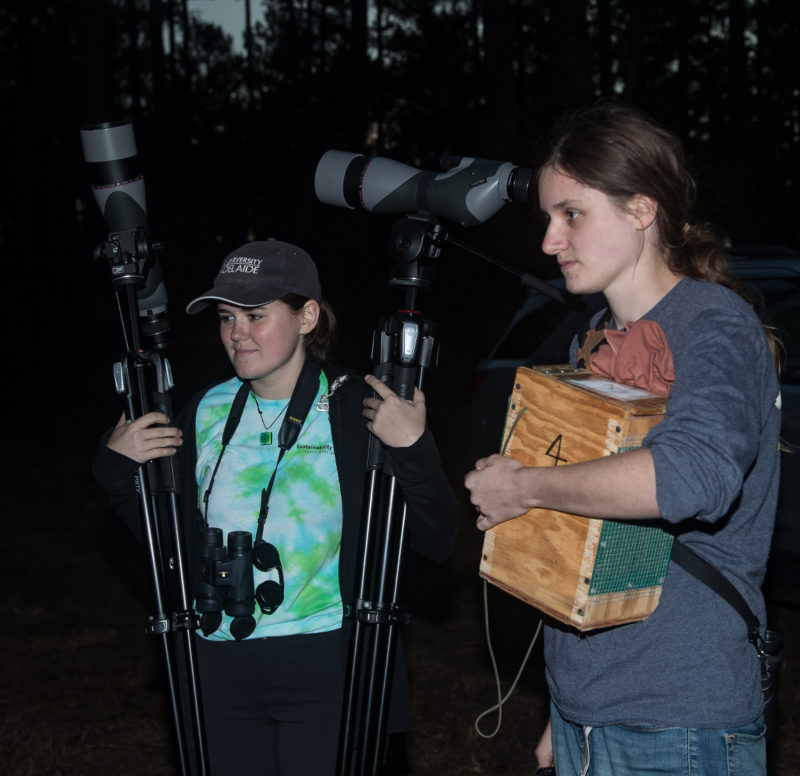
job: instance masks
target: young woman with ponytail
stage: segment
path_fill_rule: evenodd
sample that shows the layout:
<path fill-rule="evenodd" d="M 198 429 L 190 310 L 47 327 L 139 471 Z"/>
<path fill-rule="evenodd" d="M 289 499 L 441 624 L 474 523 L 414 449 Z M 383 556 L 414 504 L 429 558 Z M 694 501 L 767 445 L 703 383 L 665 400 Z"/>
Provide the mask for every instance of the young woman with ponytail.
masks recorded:
<path fill-rule="evenodd" d="M 592 320 L 603 340 L 592 352 L 573 343 L 570 358 L 602 374 L 668 396 L 664 420 L 649 432 L 641 449 L 592 461 L 549 467 L 526 467 L 512 458 L 496 455 L 479 460 L 466 478 L 480 531 L 539 507 L 604 519 L 655 521 L 720 571 L 740 593 L 766 629 L 765 603 L 761 591 L 774 524 L 779 474 L 780 394 L 774 339 L 728 272 L 726 254 L 711 228 L 691 221 L 695 189 L 679 140 L 640 111 L 614 103 L 599 103 L 575 112 L 560 129 L 538 176 L 539 206 L 547 222 L 543 251 L 556 257 L 570 293 L 603 293 L 608 306 Z M 551 697 L 551 721 L 536 751 L 540 766 L 554 764 L 558 776 L 643 776 L 647 775 L 760 776 L 766 773 L 762 691 L 759 660 L 741 616 L 717 593 L 672 561 L 655 612 L 645 620 L 585 634 L 555 623 L 545 627 L 546 674 Z"/>

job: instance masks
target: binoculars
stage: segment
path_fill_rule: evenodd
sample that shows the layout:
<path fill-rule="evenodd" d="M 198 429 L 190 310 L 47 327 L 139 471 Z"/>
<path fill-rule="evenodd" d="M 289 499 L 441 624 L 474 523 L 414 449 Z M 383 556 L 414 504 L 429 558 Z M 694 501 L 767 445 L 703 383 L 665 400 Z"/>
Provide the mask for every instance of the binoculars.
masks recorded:
<path fill-rule="evenodd" d="M 206 636 L 216 631 L 221 624 L 223 612 L 232 618 L 230 625 L 230 633 L 237 641 L 251 636 L 256 624 L 254 615 L 256 601 L 264 614 L 273 614 L 283 601 L 284 591 L 283 571 L 277 549 L 266 541 L 258 541 L 253 545 L 252 534 L 247 531 L 232 531 L 228 533 L 227 546 L 223 540 L 223 530 L 215 527 L 204 527 L 200 529 L 199 544 L 198 570 L 195 587 L 196 608 L 200 615 L 200 628 Z M 254 567 L 262 571 L 277 569 L 280 581 L 268 580 L 261 583 L 254 589 Z"/>

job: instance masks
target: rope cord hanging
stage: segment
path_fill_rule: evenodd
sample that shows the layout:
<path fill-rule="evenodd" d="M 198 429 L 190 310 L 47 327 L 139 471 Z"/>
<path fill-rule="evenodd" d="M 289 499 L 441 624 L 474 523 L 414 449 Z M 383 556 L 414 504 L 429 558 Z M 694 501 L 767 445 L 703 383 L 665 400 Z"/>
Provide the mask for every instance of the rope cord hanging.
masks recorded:
<path fill-rule="evenodd" d="M 497 703 L 485 710 L 475 718 L 474 727 L 478 735 L 486 739 L 493 738 L 499 731 L 502 724 L 502 707 L 512 695 L 519 681 L 542 628 L 542 620 L 540 619 L 519 669 L 506 695 L 502 695 L 501 684 L 496 659 L 492 645 L 489 619 L 488 596 L 488 583 L 484 580 L 483 585 L 484 623 L 487 644 L 497 691 Z M 488 733 L 481 730 L 480 723 L 486 716 L 497 711 L 497 722 L 494 730 Z M 501 448 L 501 454 L 504 454 L 516 426 L 527 408 L 522 408 L 514 422 Z"/>

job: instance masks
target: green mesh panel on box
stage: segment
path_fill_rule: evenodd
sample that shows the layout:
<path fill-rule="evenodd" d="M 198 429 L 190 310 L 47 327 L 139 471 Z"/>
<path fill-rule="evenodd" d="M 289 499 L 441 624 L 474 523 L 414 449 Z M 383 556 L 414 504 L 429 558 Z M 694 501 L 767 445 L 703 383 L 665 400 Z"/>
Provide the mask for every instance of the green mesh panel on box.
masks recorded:
<path fill-rule="evenodd" d="M 657 527 L 604 520 L 595 557 L 595 563 L 590 586 L 590 595 L 602 595 L 659 586 L 663 584 L 670 558 L 673 539 L 671 535 Z"/>
<path fill-rule="evenodd" d="M 642 447 L 642 443 L 648 432 L 644 432 L 637 435 L 629 434 L 623 437 L 616 453 L 622 453 L 638 449 Z"/>

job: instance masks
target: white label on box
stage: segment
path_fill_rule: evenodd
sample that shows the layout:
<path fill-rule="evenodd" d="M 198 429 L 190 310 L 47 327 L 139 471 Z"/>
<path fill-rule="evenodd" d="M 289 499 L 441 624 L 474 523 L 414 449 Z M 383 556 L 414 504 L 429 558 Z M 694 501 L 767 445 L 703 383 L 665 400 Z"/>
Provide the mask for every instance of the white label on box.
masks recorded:
<path fill-rule="evenodd" d="M 603 378 L 596 378 L 592 377 L 583 379 L 568 379 L 565 381 L 580 387 L 585 388 L 610 397 L 616 399 L 625 401 L 637 399 L 660 398 L 658 395 L 647 391 Z"/>

